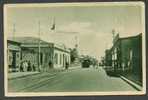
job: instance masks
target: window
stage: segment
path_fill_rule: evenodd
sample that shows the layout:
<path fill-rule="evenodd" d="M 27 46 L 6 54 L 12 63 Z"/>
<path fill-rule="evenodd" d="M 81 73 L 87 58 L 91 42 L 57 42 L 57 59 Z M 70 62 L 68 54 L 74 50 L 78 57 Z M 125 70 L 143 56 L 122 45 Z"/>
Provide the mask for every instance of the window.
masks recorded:
<path fill-rule="evenodd" d="M 60 54 L 60 64 L 62 64 L 62 54 Z"/>
<path fill-rule="evenodd" d="M 57 65 L 58 63 L 58 55 L 59 54 L 55 53 L 55 58 L 54 56 L 55 62 Z"/>

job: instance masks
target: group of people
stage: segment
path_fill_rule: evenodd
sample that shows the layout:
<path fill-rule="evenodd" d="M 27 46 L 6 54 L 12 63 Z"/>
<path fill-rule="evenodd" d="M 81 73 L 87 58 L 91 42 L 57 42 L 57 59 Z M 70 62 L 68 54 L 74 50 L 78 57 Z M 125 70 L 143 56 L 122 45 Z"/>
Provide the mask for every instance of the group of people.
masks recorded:
<path fill-rule="evenodd" d="M 21 72 L 32 71 L 36 71 L 35 65 L 33 64 L 31 64 L 31 62 L 26 60 L 24 61 L 22 61 L 20 65 L 20 70 Z"/>
<path fill-rule="evenodd" d="M 36 71 L 36 68 L 34 64 L 30 64 L 32 63 L 28 60 L 23 60 L 25 61 L 21 61 L 20 66 L 20 72 L 27 72 L 32 71 Z M 50 60 L 48 64 L 50 69 L 53 68 L 53 64 L 52 61 L 51 62 Z M 66 62 L 64 68 L 65 66 L 66 71 L 69 67 L 69 64 L 70 63 Z"/>

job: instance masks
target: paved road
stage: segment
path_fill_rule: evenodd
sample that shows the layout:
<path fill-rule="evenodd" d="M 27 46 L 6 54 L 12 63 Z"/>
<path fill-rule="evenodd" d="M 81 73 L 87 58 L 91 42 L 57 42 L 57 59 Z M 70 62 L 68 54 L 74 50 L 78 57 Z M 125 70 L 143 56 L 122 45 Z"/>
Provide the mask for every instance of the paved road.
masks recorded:
<path fill-rule="evenodd" d="M 27 92 L 32 92 L 36 91 L 43 92 L 58 92 L 62 91 L 67 92 L 81 92 L 86 91 L 84 92 L 91 91 L 137 91 L 134 88 L 121 79 L 120 78 L 112 77 L 107 76 L 104 70 L 100 68 L 99 69 L 87 68 L 79 69 L 81 68 L 77 69 L 69 70 L 58 73 L 43 73 L 26 77 L 22 78 L 19 78 L 11 80 L 8 81 L 9 91 L 13 91 L 18 92 L 16 91 Z"/>

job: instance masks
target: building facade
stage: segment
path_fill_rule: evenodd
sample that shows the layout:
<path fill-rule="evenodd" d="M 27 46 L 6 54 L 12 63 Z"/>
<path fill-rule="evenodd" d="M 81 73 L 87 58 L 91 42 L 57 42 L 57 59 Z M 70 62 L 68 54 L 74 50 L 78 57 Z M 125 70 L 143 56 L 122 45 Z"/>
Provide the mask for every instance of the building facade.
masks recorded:
<path fill-rule="evenodd" d="M 15 70 L 16 68 L 16 66 L 18 71 L 48 71 L 53 68 L 64 68 L 66 65 L 66 63 L 70 64 L 70 50 L 63 45 L 58 45 L 54 43 L 49 43 L 42 40 L 37 39 L 39 38 L 27 37 L 18 37 L 20 38 L 15 38 L 15 43 L 14 40 L 10 40 L 6 41 L 8 42 L 8 56 L 9 67 L 14 67 Z"/>
<path fill-rule="evenodd" d="M 22 59 L 20 60 L 27 61 L 31 62 L 31 66 L 34 66 L 35 68 L 35 70 L 41 71 L 45 71 L 49 70 L 49 65 L 48 64 L 50 60 L 51 62 L 53 58 L 52 55 L 53 57 L 53 52 L 52 48 L 53 48 L 52 44 L 41 41 L 40 44 L 40 49 L 38 43 L 22 43 L 21 48 L 22 46 L 22 53 L 21 51 Z M 52 68 L 52 66 L 51 64 L 50 68 Z"/>
<path fill-rule="evenodd" d="M 119 38 L 119 36 L 116 36 L 116 41 L 114 41 L 114 43 L 111 49 L 107 50 L 105 56 L 106 54 L 105 59 L 106 64 L 105 66 L 109 65 L 110 66 L 109 68 L 114 71 L 110 71 L 111 72 L 115 73 L 113 74 L 118 74 L 122 75 L 121 74 L 131 79 L 132 80 L 133 78 L 131 77 L 134 77 L 139 85 L 140 84 L 142 83 L 142 34 L 138 34 L 140 35 L 129 37 L 123 38 Z M 109 70 L 108 72 L 109 74 Z"/>
<path fill-rule="evenodd" d="M 60 45 L 54 44 L 54 49 L 53 47 L 54 55 L 54 68 L 61 68 L 61 67 L 65 68 L 66 64 L 66 62 L 69 66 L 71 62 L 70 59 L 70 49 L 66 48 L 64 45 Z"/>
<path fill-rule="evenodd" d="M 7 42 L 7 52 L 8 56 L 7 54 L 7 59 L 8 63 L 7 61 L 8 67 L 8 72 L 15 72 L 19 71 L 20 61 L 21 48 L 20 45 L 22 45 L 18 42 L 16 42 L 9 40 Z"/>

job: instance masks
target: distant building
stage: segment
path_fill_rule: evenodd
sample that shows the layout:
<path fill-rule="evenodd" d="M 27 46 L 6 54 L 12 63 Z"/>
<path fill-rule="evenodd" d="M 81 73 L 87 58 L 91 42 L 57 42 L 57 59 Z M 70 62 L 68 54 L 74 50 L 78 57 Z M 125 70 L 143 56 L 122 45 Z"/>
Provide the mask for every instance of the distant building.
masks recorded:
<path fill-rule="evenodd" d="M 20 57 L 16 59 L 20 59 L 21 62 L 24 61 L 30 62 L 31 66 L 34 66 L 34 69 L 37 71 L 47 71 L 51 69 L 52 68 L 64 68 L 66 63 L 66 62 L 70 64 L 70 53 L 69 49 L 68 49 L 64 46 L 60 46 L 54 43 L 49 43 L 45 41 L 41 40 L 37 39 L 39 38 L 27 37 L 19 37 L 15 38 L 15 42 L 16 40 L 18 44 L 19 42 L 20 52 Z M 40 43 L 40 58 L 39 55 L 39 41 Z M 20 64 L 20 62 L 15 62 L 18 63 Z M 24 70 L 27 71 L 27 69 Z M 13 41 L 12 39 L 11 41 Z"/>
<path fill-rule="evenodd" d="M 106 54 L 105 58 L 106 66 L 111 66 L 108 68 L 112 68 L 113 72 L 117 74 L 121 74 L 129 78 L 129 76 L 131 77 L 135 77 L 136 80 L 137 78 L 137 82 L 142 83 L 142 34 L 138 34 L 140 35 L 129 37 L 120 38 L 118 35 L 115 37 L 114 43 L 111 49 L 107 50 L 106 49 Z M 130 78 L 131 80 L 134 78 Z"/>
<path fill-rule="evenodd" d="M 105 50 L 105 56 L 104 61 L 104 65 L 109 67 L 112 66 L 112 58 L 111 51 L 112 50 L 109 49 Z"/>

